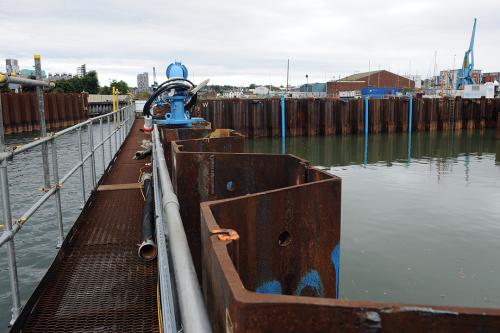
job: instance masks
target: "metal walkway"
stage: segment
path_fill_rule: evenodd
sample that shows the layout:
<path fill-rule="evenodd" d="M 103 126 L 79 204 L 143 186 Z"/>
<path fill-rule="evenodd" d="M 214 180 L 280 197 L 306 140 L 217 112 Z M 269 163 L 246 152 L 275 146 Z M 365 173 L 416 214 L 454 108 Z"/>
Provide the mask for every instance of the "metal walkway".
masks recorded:
<path fill-rule="evenodd" d="M 31 312 L 18 320 L 22 332 L 159 332 L 157 300 L 157 267 L 155 261 L 145 262 L 139 259 L 137 253 L 137 245 L 140 241 L 142 217 L 144 201 L 139 188 L 132 184 L 137 183 L 141 171 L 148 167 L 149 160 L 133 160 L 132 157 L 140 146 L 143 136 L 139 130 L 142 126 L 142 121 L 137 120 L 115 159 L 102 178 L 98 189 L 91 197 L 64 243 L 56 262 L 51 268 L 33 296 L 37 298 L 33 303 Z M 15 325 L 11 330 L 18 331 Z"/>

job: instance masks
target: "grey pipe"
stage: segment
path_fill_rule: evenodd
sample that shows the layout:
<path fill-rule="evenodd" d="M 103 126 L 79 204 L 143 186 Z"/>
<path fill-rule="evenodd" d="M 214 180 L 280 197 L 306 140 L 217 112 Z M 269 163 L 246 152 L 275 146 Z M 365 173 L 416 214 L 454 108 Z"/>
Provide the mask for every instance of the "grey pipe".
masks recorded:
<path fill-rule="evenodd" d="M 21 84 L 33 86 L 50 87 L 55 87 L 55 83 L 46 81 L 38 80 L 23 78 L 24 77 L 11 76 L 4 74 L 0 73 L 0 83 L 8 83 Z"/>
<path fill-rule="evenodd" d="M 191 333 L 195 332 L 198 333 L 211 332 L 211 328 L 195 270 L 179 210 L 179 203 L 173 189 L 166 163 L 157 125 L 155 124 L 153 134 L 157 160 L 158 171 L 162 195 L 162 206 L 168 231 L 168 242 L 173 264 L 175 280 L 184 332 Z"/>

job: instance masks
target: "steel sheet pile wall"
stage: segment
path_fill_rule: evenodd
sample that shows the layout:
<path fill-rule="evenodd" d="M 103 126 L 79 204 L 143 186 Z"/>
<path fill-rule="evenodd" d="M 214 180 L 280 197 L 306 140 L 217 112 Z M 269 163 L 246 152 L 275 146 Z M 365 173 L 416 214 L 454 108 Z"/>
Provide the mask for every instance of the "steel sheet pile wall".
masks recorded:
<path fill-rule="evenodd" d="M 327 98 L 323 99 L 314 99 L 286 99 L 286 136 L 308 136 L 363 133 L 364 129 L 364 101 L 359 99 L 344 100 Z M 500 109 L 500 99 L 431 99 L 415 98 L 413 104 L 412 131 L 429 131 L 455 129 L 495 128 L 498 113 Z M 280 102 L 278 98 L 270 99 L 221 99 L 205 100 L 200 103 L 196 113 L 212 123 L 213 128 L 232 128 L 249 137 L 261 137 L 265 136 L 274 137 L 280 136 Z M 408 130 L 409 99 L 397 98 L 373 99 L 369 101 L 369 132 L 374 133 L 388 133 Z"/>
<path fill-rule="evenodd" d="M 40 130 L 38 105 L 38 101 L 35 93 L 2 93 L 0 96 L 2 105 L 5 133 L 7 134 L 28 132 Z M 45 118 L 48 130 L 53 130 L 74 125 L 88 118 L 87 107 L 87 94 L 65 93 L 44 93 Z"/>
<path fill-rule="evenodd" d="M 233 131 L 225 130 L 215 135 L 206 130 L 163 130 L 163 142 L 170 146 L 170 154 L 172 182 L 180 203 L 181 214 L 198 275 L 202 281 L 205 300 L 214 332 L 327 332 L 331 331 L 352 332 L 492 332 L 500 330 L 500 310 L 400 304 L 339 300 L 341 182 L 339 178 L 311 167 L 308 162 L 292 155 L 252 154 L 243 153 L 243 138 Z M 381 128 L 398 127 L 391 105 L 379 100 L 381 110 Z M 342 108 L 341 104 L 325 103 L 323 111 L 337 107 Z M 360 119 L 354 118 L 353 124 L 357 124 Z M 244 107 L 240 100 L 236 107 Z"/>

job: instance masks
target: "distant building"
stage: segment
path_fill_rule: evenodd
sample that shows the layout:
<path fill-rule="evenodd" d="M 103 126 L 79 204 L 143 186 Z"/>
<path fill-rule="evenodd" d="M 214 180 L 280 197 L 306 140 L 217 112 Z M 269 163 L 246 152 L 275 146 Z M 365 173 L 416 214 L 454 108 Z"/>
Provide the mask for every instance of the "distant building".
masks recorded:
<path fill-rule="evenodd" d="M 500 82 L 500 72 L 492 72 L 488 73 L 483 73 L 482 78 L 482 83 L 485 83 L 490 82 L 494 83 L 495 81 Z"/>
<path fill-rule="evenodd" d="M 304 84 L 300 86 L 300 92 L 315 92 L 319 93 L 320 92 L 325 92 L 326 94 L 327 84 L 325 83 L 307 83 L 309 84 Z"/>
<path fill-rule="evenodd" d="M 327 82 L 327 95 L 332 96 L 339 96 L 344 92 L 349 92 L 352 94 L 356 94 L 364 88 L 389 88 L 402 89 L 406 88 L 415 89 L 415 82 L 409 78 L 407 78 L 385 70 L 377 70 L 379 71 L 374 71 L 355 74 L 335 81 L 331 81 Z"/>
<path fill-rule="evenodd" d="M 149 73 L 145 72 L 137 75 L 137 87 L 139 92 L 148 92 L 150 91 L 148 74 Z"/>
<path fill-rule="evenodd" d="M 77 68 L 77 77 L 79 77 L 79 78 L 83 77 L 87 74 L 86 69 L 86 64 L 84 64 L 78 67 Z"/>
<path fill-rule="evenodd" d="M 6 59 L 6 74 L 9 75 L 13 74 L 18 76 L 19 72 L 18 59 Z"/>
<path fill-rule="evenodd" d="M 270 91 L 270 89 L 264 86 L 259 86 L 254 89 L 253 88 L 253 93 L 256 95 L 260 96 L 264 95 L 268 95 Z"/>
<path fill-rule="evenodd" d="M 449 89 L 455 89 L 460 69 L 449 69 L 451 70 L 446 70 L 440 71 L 439 85 L 442 86 L 444 80 L 444 88 L 448 90 Z M 481 81 L 481 70 L 473 70 L 472 74 L 471 76 L 475 83 L 480 83 Z"/>
<path fill-rule="evenodd" d="M 50 81 L 69 80 L 75 77 L 73 74 L 69 73 L 49 73 L 48 76 L 49 81 Z"/>

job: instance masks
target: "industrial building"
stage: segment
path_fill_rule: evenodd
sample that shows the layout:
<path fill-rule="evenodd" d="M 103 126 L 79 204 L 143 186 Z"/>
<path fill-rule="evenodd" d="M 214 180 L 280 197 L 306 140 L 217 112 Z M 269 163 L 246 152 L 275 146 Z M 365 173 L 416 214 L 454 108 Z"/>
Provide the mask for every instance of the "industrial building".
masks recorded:
<path fill-rule="evenodd" d="M 354 74 L 335 81 L 331 81 L 327 82 L 327 96 L 339 96 L 344 95 L 341 93 L 349 93 L 353 95 L 352 97 L 363 88 L 387 88 L 402 89 L 406 88 L 415 89 L 415 81 L 385 70 L 378 70 L 367 72 Z"/>
<path fill-rule="evenodd" d="M 490 82 L 494 83 L 495 81 L 500 82 L 500 72 L 492 72 L 488 73 L 483 73 L 482 78 L 482 83 L 485 83 Z"/>
<path fill-rule="evenodd" d="M 137 84 L 138 92 L 150 92 L 150 90 L 148 74 L 149 73 L 145 72 L 137 75 Z"/>

